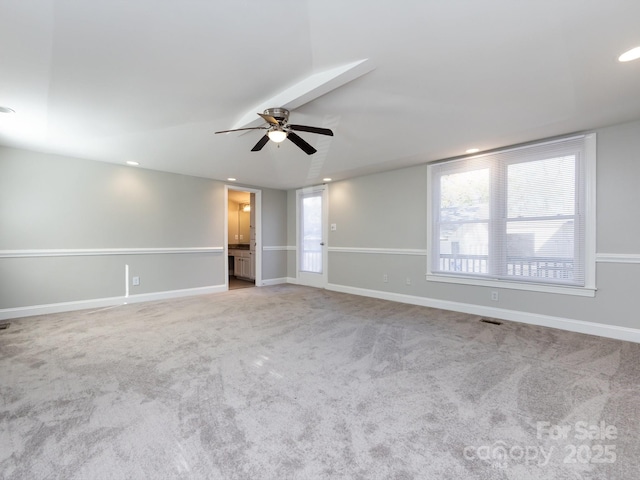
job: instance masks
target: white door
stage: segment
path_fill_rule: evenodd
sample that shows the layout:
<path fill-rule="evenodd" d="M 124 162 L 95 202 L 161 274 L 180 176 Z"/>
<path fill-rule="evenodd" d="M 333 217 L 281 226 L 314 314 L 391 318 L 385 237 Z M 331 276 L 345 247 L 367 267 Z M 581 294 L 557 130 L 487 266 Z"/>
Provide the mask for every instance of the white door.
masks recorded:
<path fill-rule="evenodd" d="M 327 191 L 325 186 L 297 190 L 297 278 L 299 284 L 315 287 L 325 288 L 327 284 L 327 226 L 328 218 L 326 205 Z"/>

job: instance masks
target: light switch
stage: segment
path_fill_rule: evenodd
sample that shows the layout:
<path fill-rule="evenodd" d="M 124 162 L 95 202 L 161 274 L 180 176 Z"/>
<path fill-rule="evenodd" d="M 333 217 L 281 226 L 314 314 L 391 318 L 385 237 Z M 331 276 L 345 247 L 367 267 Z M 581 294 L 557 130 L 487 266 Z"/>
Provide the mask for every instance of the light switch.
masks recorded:
<path fill-rule="evenodd" d="M 332 225 L 331 223 L 331 231 L 336 231 L 337 229 L 337 224 L 333 223 Z"/>

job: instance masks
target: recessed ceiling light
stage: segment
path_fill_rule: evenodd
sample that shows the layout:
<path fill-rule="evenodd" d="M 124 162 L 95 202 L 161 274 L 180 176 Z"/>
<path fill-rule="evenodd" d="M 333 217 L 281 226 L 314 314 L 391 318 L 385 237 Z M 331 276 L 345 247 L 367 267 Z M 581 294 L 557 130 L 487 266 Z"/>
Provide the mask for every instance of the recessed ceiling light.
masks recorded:
<path fill-rule="evenodd" d="M 138 166 L 139 164 L 139 162 L 133 161 L 126 161 L 126 164 L 129 165 L 134 166 Z"/>
<path fill-rule="evenodd" d="M 236 178 L 230 177 L 226 179 L 231 182 L 235 182 L 236 180 Z"/>
<path fill-rule="evenodd" d="M 626 62 L 634 60 L 640 58 L 640 46 L 627 51 L 618 57 L 619 62 Z"/>
<path fill-rule="evenodd" d="M 14 112 L 16 111 L 11 108 L 4 106 L 0 106 L 0 113 L 16 113 Z"/>
<path fill-rule="evenodd" d="M 468 154 L 476 153 L 479 152 L 479 148 L 469 148 L 471 149 L 467 149 L 466 152 Z"/>
<path fill-rule="evenodd" d="M 322 181 L 327 182 L 331 182 L 332 180 L 332 178 L 327 177 L 322 179 L 324 180 Z"/>

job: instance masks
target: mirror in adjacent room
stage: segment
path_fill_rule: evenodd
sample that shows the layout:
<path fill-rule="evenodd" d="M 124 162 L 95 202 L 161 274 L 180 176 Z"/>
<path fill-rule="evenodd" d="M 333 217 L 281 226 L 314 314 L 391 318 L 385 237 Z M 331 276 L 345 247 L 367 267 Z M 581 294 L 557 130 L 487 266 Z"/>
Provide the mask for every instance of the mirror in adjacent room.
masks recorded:
<path fill-rule="evenodd" d="M 237 243 L 244 244 L 250 244 L 250 203 L 248 202 L 246 203 L 240 203 L 238 210 L 238 222 L 239 242 Z"/>
<path fill-rule="evenodd" d="M 249 245 L 250 241 L 250 222 L 251 198 L 249 192 L 229 190 L 228 203 L 228 245 Z"/>

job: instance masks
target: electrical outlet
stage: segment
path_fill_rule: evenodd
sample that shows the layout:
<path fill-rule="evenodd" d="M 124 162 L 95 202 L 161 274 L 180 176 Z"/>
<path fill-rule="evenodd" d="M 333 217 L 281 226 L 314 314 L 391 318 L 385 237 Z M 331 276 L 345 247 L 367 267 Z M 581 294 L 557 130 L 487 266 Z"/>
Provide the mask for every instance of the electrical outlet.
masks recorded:
<path fill-rule="evenodd" d="M 330 227 L 331 231 L 337 231 L 337 224 L 333 223 Z"/>
<path fill-rule="evenodd" d="M 496 291 L 491 291 L 491 300 L 494 301 L 499 301 L 499 293 Z"/>
<path fill-rule="evenodd" d="M 411 280 L 408 276 L 406 279 L 406 285 L 411 285 Z"/>
<path fill-rule="evenodd" d="M 383 274 L 383 282 L 386 283 L 388 282 L 388 276 L 385 272 L 385 274 Z"/>
<path fill-rule="evenodd" d="M 139 286 L 140 284 L 140 278 L 139 276 L 135 276 L 132 278 L 132 282 L 133 286 Z"/>

